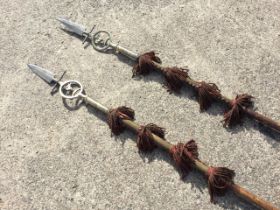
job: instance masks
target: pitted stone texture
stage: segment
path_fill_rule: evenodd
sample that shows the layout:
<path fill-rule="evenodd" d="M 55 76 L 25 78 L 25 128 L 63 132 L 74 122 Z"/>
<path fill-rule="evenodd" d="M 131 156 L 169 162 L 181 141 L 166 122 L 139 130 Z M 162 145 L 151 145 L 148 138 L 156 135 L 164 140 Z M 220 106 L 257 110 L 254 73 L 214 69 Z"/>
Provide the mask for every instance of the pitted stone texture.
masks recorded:
<path fill-rule="evenodd" d="M 113 40 L 138 53 L 155 50 L 165 65 L 190 67 L 190 76 L 196 79 L 216 83 L 225 95 L 232 97 L 240 93 L 249 93 L 256 97 L 256 105 L 259 111 L 275 119 L 280 120 L 280 73 L 279 69 L 280 57 L 280 2 L 271 0 L 265 1 L 205 0 L 195 1 L 101 0 L 93 1 L 16 0 L 1 2 L 0 53 L 1 57 L 0 90 L 0 209 L 10 209 L 203 209 L 255 209 L 255 207 L 244 202 L 232 193 L 218 199 L 218 205 L 210 204 L 205 178 L 194 171 L 182 182 L 167 154 L 159 150 L 147 155 L 139 154 L 135 143 L 136 137 L 130 132 L 126 132 L 118 137 L 112 137 L 102 115 L 90 108 L 83 107 L 76 111 L 69 111 L 65 108 L 59 95 L 51 96 L 49 86 L 30 72 L 26 67 L 26 63 L 34 63 L 52 71 L 58 75 L 67 70 L 66 79 L 77 79 L 83 84 L 88 95 L 109 107 L 125 105 L 135 109 L 137 121 L 142 124 L 155 123 L 167 129 L 166 138 L 173 143 L 195 139 L 198 144 L 201 159 L 214 166 L 226 166 L 236 171 L 236 182 L 258 195 L 280 207 L 280 151 L 280 136 L 261 127 L 261 133 L 258 124 L 246 119 L 243 125 L 230 130 L 224 129 L 221 124 L 223 108 L 214 106 L 207 112 L 201 114 L 193 92 L 184 87 L 181 96 L 169 94 L 162 87 L 162 77 L 155 73 L 140 79 L 131 79 L 133 62 L 121 57 L 96 52 L 90 47 L 84 49 L 80 40 L 63 32 L 55 18 L 59 16 L 68 17 L 90 29 L 96 23 L 97 28 L 109 31 L 112 35 Z"/>

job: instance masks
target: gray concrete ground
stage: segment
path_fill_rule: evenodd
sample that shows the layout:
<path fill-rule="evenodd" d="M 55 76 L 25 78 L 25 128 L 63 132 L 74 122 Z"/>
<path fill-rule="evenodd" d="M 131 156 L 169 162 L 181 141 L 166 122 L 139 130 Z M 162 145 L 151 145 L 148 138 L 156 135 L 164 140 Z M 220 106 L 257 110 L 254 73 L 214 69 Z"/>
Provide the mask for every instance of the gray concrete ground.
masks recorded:
<path fill-rule="evenodd" d="M 198 144 L 201 159 L 213 166 L 226 166 L 236 171 L 236 182 L 258 195 L 280 207 L 280 164 L 279 143 L 280 136 L 249 120 L 245 121 L 244 126 L 229 130 L 224 129 L 221 124 L 223 108 L 212 107 L 207 113 L 199 113 L 199 108 L 193 93 L 185 89 L 181 96 L 168 94 L 162 87 L 162 78 L 156 73 L 141 79 L 131 79 L 131 62 L 124 58 L 96 52 L 90 47 L 84 50 L 80 40 L 63 32 L 55 18 L 59 16 L 64 16 L 90 27 L 95 23 L 99 29 L 109 30 L 115 41 L 121 40 L 121 44 L 139 53 L 155 49 L 165 64 L 189 67 L 193 78 L 214 82 L 218 85 L 224 94 L 232 97 L 239 93 L 250 93 L 256 97 L 256 106 L 260 112 L 280 120 L 280 69 L 280 2 L 275 0 L 241 1 L 232 0 L 170 1 L 102 0 L 98 1 L 82 0 L 75 1 L 65 0 L 58 1 L 26 0 L 1 1 L 0 6 L 0 53 L 1 57 L 0 86 L 0 209 L 194 209 L 256 209 L 251 205 L 244 202 L 232 193 L 218 199 L 217 205 L 210 204 L 205 178 L 194 171 L 182 182 L 167 154 L 159 150 L 147 155 L 139 154 L 135 144 L 135 136 L 129 131 L 116 138 L 112 137 L 102 115 L 91 109 L 83 107 L 76 111 L 70 111 L 65 108 L 59 95 L 51 96 L 49 86 L 30 72 L 26 67 L 26 63 L 35 63 L 53 71 L 59 75 L 67 70 L 67 78 L 81 81 L 88 94 L 105 105 L 111 107 L 126 105 L 135 109 L 137 121 L 143 123 L 154 122 L 168 129 L 167 139 L 174 143 L 194 138 Z"/>

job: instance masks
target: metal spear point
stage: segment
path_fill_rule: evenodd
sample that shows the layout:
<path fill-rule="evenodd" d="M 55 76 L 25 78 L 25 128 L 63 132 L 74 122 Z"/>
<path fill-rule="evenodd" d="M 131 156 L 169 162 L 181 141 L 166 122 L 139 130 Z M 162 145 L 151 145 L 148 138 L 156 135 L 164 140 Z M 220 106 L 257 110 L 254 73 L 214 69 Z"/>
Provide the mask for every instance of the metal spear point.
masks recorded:
<path fill-rule="evenodd" d="M 135 61 L 141 56 L 123 47 L 118 44 L 112 42 L 110 34 L 106 31 L 98 31 L 91 35 L 92 30 L 88 33 L 84 30 L 81 34 L 81 29 L 85 29 L 78 24 L 62 18 L 57 19 L 64 25 L 66 30 L 70 31 L 78 35 L 86 37 L 85 39 L 89 38 L 91 42 L 94 49 L 102 52 L 106 52 L 108 50 L 113 49 L 116 53 L 120 53 Z M 242 111 L 249 117 L 263 124 L 264 125 L 269 127 L 278 132 L 280 132 L 280 122 L 272 119 L 262 114 L 257 112 L 252 109 L 242 107 Z M 184 83 L 189 86 L 199 89 L 200 85 L 201 85 L 201 81 L 197 81 L 193 79 L 189 76 L 185 76 Z M 158 71 L 166 75 L 167 67 L 163 67 L 160 63 L 155 61 L 151 61 L 154 70 Z M 215 100 L 220 101 L 228 106 L 232 108 L 232 104 L 233 100 L 221 94 L 218 98 L 215 98 Z M 225 120 L 225 125 L 229 125 L 232 123 L 228 123 L 227 124 Z"/>
<path fill-rule="evenodd" d="M 28 66 L 31 70 L 34 73 L 45 81 L 50 84 L 53 82 L 57 82 L 58 81 L 54 78 L 54 74 L 51 72 L 47 70 L 33 64 L 28 64 Z"/>
<path fill-rule="evenodd" d="M 95 26 L 88 32 L 86 31 L 85 27 L 71 21 L 64 18 L 58 18 L 56 19 L 64 25 L 64 29 L 70 32 L 72 32 L 84 38 L 84 39 L 83 43 L 86 39 L 90 40 L 93 47 L 95 49 L 102 52 L 106 52 L 108 50 L 113 50 L 117 53 L 120 53 L 130 58 L 131 59 L 136 61 L 139 55 L 119 45 L 119 43 L 113 43 L 110 36 L 109 32 L 102 30 L 103 31 L 98 31 L 92 34 L 93 30 L 94 30 Z"/>
<path fill-rule="evenodd" d="M 79 81 L 73 80 L 67 80 L 63 82 L 59 80 L 56 79 L 53 73 L 36 65 L 32 64 L 28 64 L 28 66 L 32 72 L 48 83 L 50 84 L 55 83 L 58 87 L 59 92 L 62 97 L 62 98 L 67 99 L 73 100 L 74 99 L 82 99 L 85 103 L 90 105 L 96 108 L 106 114 L 107 114 L 109 110 L 107 108 L 83 93 L 84 91 L 83 87 Z"/>
<path fill-rule="evenodd" d="M 80 25 L 70 21 L 71 20 L 68 20 L 64 18 L 57 18 L 57 20 L 64 24 L 65 28 L 69 31 L 74 33 L 80 36 L 84 36 L 84 35 L 86 32 L 86 30 L 84 26 Z"/>
<path fill-rule="evenodd" d="M 91 98 L 84 94 L 83 87 L 79 81 L 73 80 L 67 80 L 63 82 L 56 79 L 53 73 L 48 70 L 42 68 L 38 66 L 32 64 L 28 64 L 28 66 L 31 70 L 34 73 L 45 81 L 50 84 L 55 83 L 58 87 L 60 95 L 65 99 L 81 99 L 87 104 L 92 106 L 105 114 L 109 114 L 109 109 Z M 268 202 L 248 191 L 239 185 L 234 183 L 232 183 L 229 188 L 233 191 L 239 196 L 247 200 L 253 204 L 258 206 L 264 209 L 271 210 L 278 209 Z M 170 152 L 174 146 L 166 140 L 152 133 L 151 138 L 158 146 L 167 151 Z M 211 167 L 207 166 L 205 163 L 198 159 L 194 159 L 193 166 L 195 168 L 203 174 L 207 174 L 207 173 Z M 141 127 L 140 125 L 135 122 L 131 120 L 125 119 L 121 119 L 122 124 L 126 127 L 137 133 Z"/>

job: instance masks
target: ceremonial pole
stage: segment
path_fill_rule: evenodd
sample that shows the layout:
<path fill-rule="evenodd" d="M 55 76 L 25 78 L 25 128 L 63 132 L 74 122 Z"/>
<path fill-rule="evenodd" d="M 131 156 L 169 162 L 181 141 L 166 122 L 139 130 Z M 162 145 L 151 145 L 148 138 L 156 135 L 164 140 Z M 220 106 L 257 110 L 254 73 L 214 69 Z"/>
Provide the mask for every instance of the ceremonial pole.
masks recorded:
<path fill-rule="evenodd" d="M 98 31 L 95 33 L 91 34 L 94 28 L 90 32 L 86 32 L 85 27 L 62 18 L 57 18 L 65 27 L 65 29 L 78 35 L 84 38 L 84 43 L 86 40 L 90 41 L 94 49 L 101 52 L 105 52 L 109 50 L 112 50 L 123 55 L 136 62 L 133 68 L 133 76 L 142 75 L 146 75 L 153 71 L 159 71 L 165 76 L 165 85 L 169 92 L 175 92 L 179 93 L 182 86 L 187 85 L 193 88 L 197 94 L 197 98 L 200 106 L 200 111 L 205 111 L 216 101 L 222 102 L 228 106 L 227 110 L 224 114 L 224 118 L 223 122 L 225 127 L 231 127 L 241 123 L 243 118 L 245 115 L 252 119 L 257 121 L 264 125 L 269 127 L 278 132 L 280 132 L 280 123 L 264 115 L 253 110 L 253 102 L 252 100 L 254 97 L 248 94 L 239 94 L 233 100 L 221 94 L 221 92 L 215 83 L 209 83 L 202 81 L 197 81 L 191 78 L 187 72 L 190 70 L 176 67 L 165 67 L 161 65 L 161 60 L 157 57 L 153 51 L 152 51 L 139 55 L 121 46 L 117 43 L 112 42 L 110 34 L 106 31 Z"/>
<path fill-rule="evenodd" d="M 165 129 L 151 123 L 146 125 L 139 125 L 134 120 L 134 111 L 130 108 L 123 106 L 113 109 L 109 109 L 103 105 L 84 94 L 84 91 L 81 83 L 75 80 L 70 80 L 62 82 L 60 77 L 60 80 L 55 79 L 54 74 L 47 70 L 35 65 L 29 64 L 28 67 L 37 75 L 50 84 L 54 83 L 54 88 L 57 89 L 62 97 L 67 100 L 83 100 L 86 104 L 91 106 L 103 113 L 107 116 L 107 122 L 113 134 L 118 135 L 124 131 L 127 128 L 131 130 L 137 134 L 137 145 L 140 151 L 149 152 L 158 147 L 168 152 L 181 172 L 182 176 L 186 176 L 193 169 L 195 169 L 202 173 L 206 178 L 208 182 L 208 186 L 211 202 L 214 202 L 214 196 L 221 196 L 225 194 L 227 190 L 232 190 L 239 196 L 259 207 L 268 210 L 278 210 L 272 204 L 245 189 L 233 181 L 235 174 L 233 170 L 223 167 L 218 167 L 208 166 L 199 159 L 198 148 L 195 141 L 191 140 L 184 144 L 180 143 L 174 145 L 168 142 L 164 137 Z"/>

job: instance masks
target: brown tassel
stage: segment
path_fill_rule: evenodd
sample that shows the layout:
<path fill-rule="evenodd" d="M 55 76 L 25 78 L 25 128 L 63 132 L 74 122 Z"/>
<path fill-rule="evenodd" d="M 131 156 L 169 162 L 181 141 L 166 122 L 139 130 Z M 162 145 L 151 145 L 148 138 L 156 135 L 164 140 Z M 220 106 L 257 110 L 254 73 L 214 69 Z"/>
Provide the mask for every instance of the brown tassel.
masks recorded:
<path fill-rule="evenodd" d="M 111 134 L 114 133 L 112 134 L 118 135 L 123 132 L 125 128 L 121 121 L 124 119 L 129 120 L 134 120 L 134 110 L 133 110 L 130 108 L 123 106 L 122 106 L 115 109 L 111 109 L 108 114 L 107 122 L 111 130 Z"/>
<path fill-rule="evenodd" d="M 207 83 L 203 81 L 201 82 L 199 82 L 199 84 L 197 87 L 198 95 L 198 99 L 200 106 L 200 111 L 204 111 L 208 109 L 214 101 L 221 97 L 221 95 L 220 91 L 216 85 L 217 84 L 211 83 Z"/>
<path fill-rule="evenodd" d="M 176 67 L 172 67 L 172 68 L 167 67 L 162 70 L 164 74 L 166 82 L 165 86 L 166 86 L 169 92 L 173 92 L 171 91 L 178 93 L 180 92 L 180 90 L 184 84 L 185 81 L 188 76 L 188 71 L 190 70 Z"/>
<path fill-rule="evenodd" d="M 235 99 L 231 101 L 230 106 L 231 104 L 231 109 L 224 114 L 224 125 L 227 126 L 233 126 L 239 124 L 244 115 L 244 108 L 248 108 L 253 106 L 253 102 L 252 100 L 254 97 L 250 95 L 246 94 L 240 94 L 242 95 L 237 95 Z"/>
<path fill-rule="evenodd" d="M 208 188 L 210 196 L 210 201 L 213 202 L 214 202 L 214 195 L 221 196 L 223 196 L 226 192 L 229 186 L 233 184 L 233 179 L 235 175 L 235 173 L 234 171 L 224 167 L 209 167 L 207 172 L 208 182 Z"/>
<path fill-rule="evenodd" d="M 133 75 L 132 77 L 139 75 L 146 75 L 150 73 L 150 71 L 152 71 L 156 68 L 153 62 L 161 63 L 161 62 L 160 58 L 156 56 L 154 51 L 150 51 L 152 52 L 148 52 L 141 55 L 137 58 L 137 62 L 134 66 L 132 72 L 133 70 Z"/>
<path fill-rule="evenodd" d="M 173 146 L 170 150 L 170 153 L 176 164 L 179 169 L 181 170 L 182 174 L 181 178 L 184 178 L 192 169 L 194 164 L 194 160 L 197 159 L 198 159 L 198 150 L 196 142 L 193 140 L 191 140 L 186 143 L 187 144 L 179 143 L 178 144 Z"/>
<path fill-rule="evenodd" d="M 165 133 L 165 129 L 158 126 L 154 124 L 151 123 L 145 126 L 141 126 L 139 130 L 138 129 L 137 146 L 139 149 L 140 150 L 144 152 L 149 152 L 156 148 L 156 144 L 154 142 L 151 138 L 152 134 L 154 134 L 160 137 L 160 138 L 164 138 Z"/>

